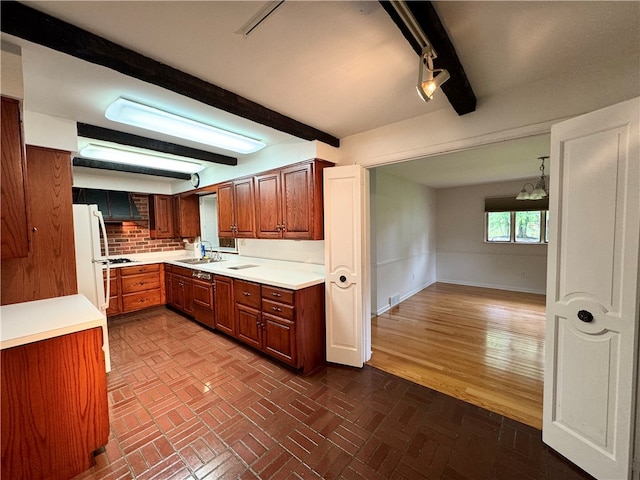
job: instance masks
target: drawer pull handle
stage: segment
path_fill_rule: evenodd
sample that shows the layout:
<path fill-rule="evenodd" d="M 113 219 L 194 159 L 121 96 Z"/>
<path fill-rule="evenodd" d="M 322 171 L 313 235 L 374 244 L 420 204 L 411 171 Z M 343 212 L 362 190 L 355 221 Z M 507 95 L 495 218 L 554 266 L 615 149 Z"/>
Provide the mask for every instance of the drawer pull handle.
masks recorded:
<path fill-rule="evenodd" d="M 273 306 L 272 309 L 274 311 L 280 312 L 283 310 L 279 307 Z"/>
<path fill-rule="evenodd" d="M 248 292 L 244 291 L 243 294 L 245 296 L 249 296 L 252 295 Z"/>
<path fill-rule="evenodd" d="M 582 321 L 586 323 L 592 322 L 594 318 L 591 312 L 584 310 L 580 310 L 577 314 L 578 318 Z"/>
<path fill-rule="evenodd" d="M 281 297 L 281 294 L 277 292 L 272 292 L 272 296 L 277 297 Z"/>

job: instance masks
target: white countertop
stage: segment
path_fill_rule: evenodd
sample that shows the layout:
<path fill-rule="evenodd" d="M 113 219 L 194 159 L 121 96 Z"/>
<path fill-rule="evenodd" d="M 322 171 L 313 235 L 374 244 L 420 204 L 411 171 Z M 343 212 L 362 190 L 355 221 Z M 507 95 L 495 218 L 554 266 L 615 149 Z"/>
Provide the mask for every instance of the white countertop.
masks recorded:
<path fill-rule="evenodd" d="M 85 296 L 77 294 L 66 296 L 9 305 L 0 307 L 0 348 L 5 349 L 76 332 L 96 327 L 101 327 L 106 331 L 106 318 Z"/>
<path fill-rule="evenodd" d="M 324 283 L 325 279 L 324 265 L 296 262 L 292 262 L 243 256 L 235 254 L 223 254 L 224 261 L 202 264 L 186 264 L 179 261 L 193 257 L 171 255 L 166 255 L 172 251 L 164 254 L 155 254 L 151 256 L 145 254 L 139 255 L 125 255 L 126 258 L 130 258 L 135 261 L 128 263 L 112 264 L 110 268 L 116 268 L 154 263 L 167 263 L 178 266 L 258 283 L 294 290 L 297 290 Z M 236 270 L 230 267 L 249 264 L 257 266 L 251 268 Z"/>

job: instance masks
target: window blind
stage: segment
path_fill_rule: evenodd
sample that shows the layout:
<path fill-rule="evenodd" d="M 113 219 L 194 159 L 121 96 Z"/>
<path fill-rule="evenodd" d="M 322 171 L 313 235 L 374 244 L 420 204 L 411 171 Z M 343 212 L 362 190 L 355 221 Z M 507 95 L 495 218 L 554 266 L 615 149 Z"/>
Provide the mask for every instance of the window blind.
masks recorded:
<path fill-rule="evenodd" d="M 508 196 L 504 197 L 491 197 L 485 198 L 485 212 L 523 211 L 540 211 L 549 209 L 549 201 L 548 196 L 540 200 L 516 200 L 514 196 Z"/>

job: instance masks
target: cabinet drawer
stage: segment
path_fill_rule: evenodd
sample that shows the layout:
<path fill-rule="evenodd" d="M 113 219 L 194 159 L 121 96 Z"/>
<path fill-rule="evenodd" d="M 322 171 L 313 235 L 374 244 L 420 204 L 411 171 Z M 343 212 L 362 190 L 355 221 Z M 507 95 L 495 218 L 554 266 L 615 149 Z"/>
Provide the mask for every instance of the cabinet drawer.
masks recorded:
<path fill-rule="evenodd" d="M 158 289 L 160 288 L 160 279 L 159 274 L 140 274 L 138 275 L 130 275 L 121 277 L 122 290 L 123 294 L 133 293 L 147 290 Z"/>
<path fill-rule="evenodd" d="M 263 298 L 262 308 L 263 312 L 271 314 L 280 317 L 293 321 L 294 319 L 294 307 Z"/>
<path fill-rule="evenodd" d="M 236 303 L 252 307 L 260 310 L 261 301 L 260 294 L 260 285 L 258 284 L 248 282 L 234 279 L 233 283 L 234 285 L 234 296 Z"/>
<path fill-rule="evenodd" d="M 174 274 L 190 277 L 192 276 L 192 269 L 173 265 L 171 267 L 171 272 Z"/>
<path fill-rule="evenodd" d="M 160 264 L 156 263 L 157 264 L 138 265 L 140 266 L 122 267 L 120 269 L 120 275 L 122 276 L 135 275 L 145 273 L 160 272 Z"/>
<path fill-rule="evenodd" d="M 263 285 L 262 288 L 262 296 L 264 300 L 272 300 L 281 303 L 292 305 L 294 304 L 294 291 L 271 286 Z"/>
<path fill-rule="evenodd" d="M 152 290 L 135 293 L 126 294 L 122 296 L 123 310 L 125 313 L 161 304 L 161 293 L 159 288 L 155 290 Z"/>

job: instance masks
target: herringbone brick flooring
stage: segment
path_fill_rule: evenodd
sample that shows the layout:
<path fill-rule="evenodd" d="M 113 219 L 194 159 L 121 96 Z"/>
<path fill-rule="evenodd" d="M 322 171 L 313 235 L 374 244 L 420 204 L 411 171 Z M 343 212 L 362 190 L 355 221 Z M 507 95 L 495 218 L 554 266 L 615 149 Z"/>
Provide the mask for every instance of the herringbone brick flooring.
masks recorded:
<path fill-rule="evenodd" d="M 540 431 L 370 367 L 359 369 L 331 366 L 305 378 L 223 335 L 208 330 L 163 307 L 109 320 L 112 372 L 108 375 L 111 433 L 105 452 L 96 457 L 96 465 L 75 480 L 98 479 L 367 479 L 519 479 L 584 479 L 591 478 L 542 444 Z"/>

